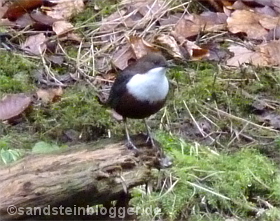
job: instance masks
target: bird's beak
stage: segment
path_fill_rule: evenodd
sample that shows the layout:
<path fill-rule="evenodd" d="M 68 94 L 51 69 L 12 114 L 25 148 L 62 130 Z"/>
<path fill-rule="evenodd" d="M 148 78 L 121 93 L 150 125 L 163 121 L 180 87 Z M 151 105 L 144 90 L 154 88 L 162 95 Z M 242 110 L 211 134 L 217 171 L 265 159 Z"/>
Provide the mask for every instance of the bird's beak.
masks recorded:
<path fill-rule="evenodd" d="M 177 66 L 171 61 L 167 61 L 167 65 L 166 68 L 171 68 Z"/>

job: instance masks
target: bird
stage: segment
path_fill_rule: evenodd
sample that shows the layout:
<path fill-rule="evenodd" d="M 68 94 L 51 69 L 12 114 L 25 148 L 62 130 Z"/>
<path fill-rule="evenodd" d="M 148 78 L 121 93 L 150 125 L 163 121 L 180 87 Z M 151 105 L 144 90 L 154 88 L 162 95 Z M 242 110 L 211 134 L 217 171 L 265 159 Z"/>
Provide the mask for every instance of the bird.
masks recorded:
<path fill-rule="evenodd" d="M 108 106 L 112 108 L 117 113 L 122 116 L 124 124 L 127 142 L 126 144 L 129 149 L 137 150 L 137 147 L 133 143 L 130 137 L 127 122 L 127 118 L 136 119 L 143 119 L 147 132 L 147 143 L 149 140 L 153 148 L 155 145 L 150 129 L 147 123 L 146 118 L 158 112 L 164 105 L 166 101 L 169 90 L 169 83 L 166 74 L 168 64 L 164 56 L 159 53 L 153 52 L 145 55 L 140 58 L 134 63 L 129 65 L 122 71 L 117 76 L 111 88 L 107 102 Z"/>

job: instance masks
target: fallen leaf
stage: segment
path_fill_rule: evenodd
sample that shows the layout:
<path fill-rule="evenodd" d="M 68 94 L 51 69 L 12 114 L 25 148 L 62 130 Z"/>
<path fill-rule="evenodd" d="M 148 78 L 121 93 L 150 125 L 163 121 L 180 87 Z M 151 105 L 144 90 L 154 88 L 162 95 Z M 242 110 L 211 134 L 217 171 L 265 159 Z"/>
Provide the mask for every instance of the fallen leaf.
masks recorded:
<path fill-rule="evenodd" d="M 188 40 L 185 40 L 185 38 L 181 36 L 180 35 L 177 39 L 179 43 L 187 52 L 188 58 L 190 58 L 192 60 L 199 60 L 203 58 L 209 57 L 209 51 L 208 49 L 204 49 L 200 47 L 193 42 Z M 186 58 L 186 55 L 185 56 Z"/>
<path fill-rule="evenodd" d="M 265 43 L 264 43 L 258 46 L 257 49 L 259 49 L 259 53 L 263 56 L 267 63 L 267 65 L 274 66 L 280 65 L 280 40 L 276 40 Z"/>
<path fill-rule="evenodd" d="M 251 8 L 245 4 L 240 0 L 238 0 L 234 2 L 232 6 L 230 6 L 231 9 L 238 10 L 248 10 Z"/>
<path fill-rule="evenodd" d="M 0 3 L 0 20 L 2 18 L 7 11 L 8 9 L 8 7 L 4 5 L 4 4 L 1 0 Z"/>
<path fill-rule="evenodd" d="M 40 30 L 46 30 L 50 29 L 55 21 L 57 21 L 57 19 L 51 17 L 47 15 L 46 15 L 40 11 L 32 11 L 34 12 L 30 13 L 30 16 L 34 22 L 33 27 L 33 28 L 37 30 L 39 29 L 38 27 L 40 26 Z M 45 29 L 41 27 L 44 26 L 45 26 Z"/>
<path fill-rule="evenodd" d="M 252 11 L 242 10 L 235 10 L 227 20 L 228 26 L 229 31 L 235 34 L 238 33 L 246 33 L 247 37 L 251 39 L 261 39 L 261 40 L 267 35 L 269 30 L 276 28 L 279 24 L 279 17 L 275 17 L 267 15 L 257 13 Z"/>
<path fill-rule="evenodd" d="M 233 45 L 229 47 L 229 50 L 234 53 L 234 56 L 227 61 L 227 65 L 231 66 L 235 66 L 237 67 L 244 63 L 250 63 L 256 66 L 275 66 L 280 65 L 280 40 L 271 41 L 271 42 L 260 44 L 262 45 L 257 45 L 253 50 L 249 49 L 243 46 L 237 46 Z"/>
<path fill-rule="evenodd" d="M 173 36 L 168 35 L 164 34 L 160 34 L 156 39 L 160 45 L 162 45 L 169 53 L 170 54 L 175 58 L 184 59 L 184 56 L 181 51 L 179 46 Z"/>
<path fill-rule="evenodd" d="M 65 21 L 55 21 L 52 26 L 53 30 L 58 36 L 61 35 L 65 34 L 71 31 L 72 31 L 74 26 L 69 22 Z"/>
<path fill-rule="evenodd" d="M 198 0 L 200 3 L 201 4 L 212 11 L 214 10 L 219 12 L 223 11 L 223 1 L 221 0 Z"/>
<path fill-rule="evenodd" d="M 265 38 L 266 38 L 267 41 L 280 39 L 280 26 L 278 26 L 274 29 L 271 29 Z"/>
<path fill-rule="evenodd" d="M 66 35 L 62 35 L 59 39 L 61 40 L 59 41 L 70 41 L 74 43 L 78 43 L 80 44 L 82 40 L 82 39 L 78 34 L 71 32 L 67 33 Z"/>
<path fill-rule="evenodd" d="M 230 56 L 229 55 L 228 51 L 224 48 L 220 46 L 220 44 L 212 42 L 209 42 L 209 43 L 201 45 L 202 48 L 210 50 L 209 51 L 209 57 L 208 55 L 207 60 L 217 61 L 221 62 L 220 61 L 227 59 L 226 58 Z"/>
<path fill-rule="evenodd" d="M 41 34 L 33 35 L 27 38 L 25 42 L 21 45 L 21 49 L 31 54 L 35 55 L 39 55 L 43 53 L 46 49 L 46 42 L 45 44 L 46 39 L 45 35 L 43 33 L 39 33 Z"/>
<path fill-rule="evenodd" d="M 179 20 L 174 29 L 173 34 L 175 36 L 181 36 L 185 38 L 187 38 L 195 36 L 201 32 L 214 32 L 218 31 L 223 30 L 226 28 L 226 20 L 227 16 L 223 13 L 205 12 L 203 12 L 203 13 L 199 15 L 193 14 L 184 16 L 183 18 Z"/>
<path fill-rule="evenodd" d="M 253 12 L 245 10 L 238 10 L 234 12 L 233 12 L 229 18 L 227 19 L 228 27 L 229 31 L 235 34 L 238 33 L 246 33 L 248 38 L 255 39 L 261 39 L 268 33 L 259 23 L 259 19 L 257 15 Z"/>
<path fill-rule="evenodd" d="M 270 109 L 270 106 L 263 100 L 257 99 L 259 100 L 255 100 L 251 105 L 252 110 L 254 114 L 258 114 L 258 115 L 262 114 L 266 111 L 268 110 L 266 109 Z"/>
<path fill-rule="evenodd" d="M 260 122 L 262 122 L 268 126 L 272 126 L 275 129 L 279 130 L 280 128 L 280 115 L 279 115 L 275 113 L 266 113 L 264 114 L 258 118 Z"/>
<path fill-rule="evenodd" d="M 154 52 L 157 51 L 156 48 L 153 47 L 152 44 L 149 43 L 143 39 L 144 38 L 134 36 L 130 36 L 129 40 L 131 47 L 132 48 L 134 53 L 138 59 L 147 54 L 150 52 Z"/>
<path fill-rule="evenodd" d="M 24 28 L 30 26 L 32 26 L 35 22 L 31 17 L 29 14 L 25 14 L 20 17 L 14 22 L 17 28 Z"/>
<path fill-rule="evenodd" d="M 117 49 L 113 55 L 112 60 L 112 64 L 116 67 L 121 70 L 125 69 L 128 65 L 129 60 L 134 59 L 136 59 L 136 57 L 131 47 L 128 44 L 123 46 L 118 50 Z"/>
<path fill-rule="evenodd" d="M 28 26 L 33 26 L 31 27 L 35 30 L 51 30 L 52 24 L 57 20 L 46 15 L 39 11 L 33 11 L 33 12 L 26 14 L 25 14 L 16 20 L 15 23 L 17 28 L 25 28 Z"/>
<path fill-rule="evenodd" d="M 100 30 L 102 31 L 106 31 L 115 29 L 122 21 L 122 17 L 125 15 L 126 11 L 125 9 L 121 9 L 123 10 L 118 10 L 102 20 L 102 25 L 101 23 Z"/>
<path fill-rule="evenodd" d="M 52 88 L 44 89 L 40 89 L 36 92 L 38 99 L 40 99 L 44 104 L 51 103 L 55 102 L 59 100 L 63 93 L 63 91 L 61 87 L 57 88 Z"/>
<path fill-rule="evenodd" d="M 26 95 L 26 94 L 21 93 L 19 94 L 14 94 L 5 96 L 0 102 L 0 120 L 8 120 L 13 118 L 21 114 L 31 105 L 31 101 L 32 101 L 31 97 Z"/>
<path fill-rule="evenodd" d="M 235 53 L 233 54 L 235 55 L 231 58 L 227 60 L 227 65 L 232 66 L 239 67 L 241 64 L 246 63 L 250 63 L 257 66 L 263 66 L 267 65 L 266 61 L 264 60 L 262 55 L 259 53 L 255 51 L 249 49 L 243 46 L 237 45 L 233 45 L 228 48 L 231 52 Z"/>
<path fill-rule="evenodd" d="M 278 14 L 276 11 L 269 6 L 264 6 L 266 7 L 259 7 L 255 8 L 255 12 L 257 12 L 257 13 L 271 16 L 276 17 Z"/>
<path fill-rule="evenodd" d="M 50 8 L 43 8 L 42 10 L 49 16 L 56 19 L 63 19 L 67 20 L 74 16 L 75 15 L 83 11 L 85 6 L 83 0 L 61 0 L 57 1 L 52 1 L 53 3 L 55 2 L 56 4 L 56 5 Z"/>
<path fill-rule="evenodd" d="M 63 56 L 55 55 L 51 55 L 47 57 L 48 60 L 53 63 L 56 64 L 60 65 L 63 64 L 65 57 Z"/>
<path fill-rule="evenodd" d="M 122 9 L 117 11 L 102 21 L 102 24 L 100 30 L 102 31 L 111 32 L 116 28 L 122 26 L 128 28 L 132 28 L 135 30 L 139 29 L 146 28 L 148 24 L 150 29 L 154 24 L 150 22 L 161 15 L 166 9 L 167 5 L 165 1 L 161 0 L 134 0 L 136 1 L 125 0 L 120 3 Z"/>
<path fill-rule="evenodd" d="M 209 56 L 209 51 L 208 49 L 204 49 L 200 47 L 193 42 L 189 41 L 185 41 L 184 45 L 188 52 L 189 52 L 189 56 L 190 55 L 192 60 L 199 60 L 203 58 L 205 58 Z"/>
<path fill-rule="evenodd" d="M 171 25 L 175 25 L 178 21 L 184 17 L 184 14 L 182 13 L 176 13 L 174 14 L 169 15 L 166 17 L 162 17 L 159 21 L 160 25 L 162 26 Z"/>
<path fill-rule="evenodd" d="M 32 10 L 41 6 L 42 6 L 43 2 L 43 0 L 18 0 L 16 1 L 15 1 L 11 4 L 6 12 L 3 17 L 3 18 L 7 18 L 12 21 L 14 21 L 26 13 Z"/>

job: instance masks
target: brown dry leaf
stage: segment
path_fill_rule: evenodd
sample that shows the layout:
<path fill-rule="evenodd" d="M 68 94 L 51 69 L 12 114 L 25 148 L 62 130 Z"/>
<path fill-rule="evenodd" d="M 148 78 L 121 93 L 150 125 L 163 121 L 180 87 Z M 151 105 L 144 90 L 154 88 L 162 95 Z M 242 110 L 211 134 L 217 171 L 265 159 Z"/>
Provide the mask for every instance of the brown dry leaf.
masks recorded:
<path fill-rule="evenodd" d="M 260 122 L 261 122 L 267 125 L 268 126 L 270 126 L 275 129 L 280 130 L 280 115 L 275 113 L 266 113 L 264 114 L 258 118 Z"/>
<path fill-rule="evenodd" d="M 238 10 L 250 10 L 250 7 L 245 4 L 244 4 L 242 0 L 238 0 L 234 2 L 232 6 L 231 7 L 230 5 L 231 9 Z"/>
<path fill-rule="evenodd" d="M 278 0 L 271 0 L 272 4 L 271 2 L 272 5 L 271 5 L 275 11 L 278 11 L 276 12 L 280 13 L 280 1 Z"/>
<path fill-rule="evenodd" d="M 253 51 L 245 47 L 241 46 L 231 46 L 230 45 L 229 50 L 234 53 L 234 57 L 230 58 L 227 62 L 227 65 L 234 66 L 239 66 L 240 64 L 247 63 L 252 63 L 253 65 L 260 66 L 275 66 L 280 65 L 280 40 L 277 40 L 266 43 L 264 43 L 255 47 Z"/>
<path fill-rule="evenodd" d="M 29 14 L 24 14 L 24 15 L 20 17 L 14 22 L 16 25 L 16 27 L 20 28 L 24 28 L 30 26 L 32 26 L 35 22 L 31 17 Z"/>
<path fill-rule="evenodd" d="M 52 25 L 52 24 L 57 20 L 53 18 L 46 15 L 39 11 L 33 11 L 33 12 L 26 14 L 25 14 L 16 20 L 15 23 L 17 28 L 25 28 L 28 26 L 32 26 L 33 29 L 42 31 L 43 30 L 49 30 Z"/>
<path fill-rule="evenodd" d="M 41 34 L 33 35 L 27 38 L 25 42 L 21 45 L 21 49 L 25 51 L 34 55 L 39 55 L 43 52 L 45 51 L 46 47 L 45 40 L 46 42 L 46 37 L 43 33 L 39 33 Z"/>
<path fill-rule="evenodd" d="M 131 47 L 128 44 L 123 46 L 118 50 L 117 49 L 113 55 L 112 62 L 113 65 L 121 70 L 125 69 L 128 65 L 129 60 L 134 59 L 136 59 L 136 57 Z"/>
<path fill-rule="evenodd" d="M 259 19 L 256 13 L 250 11 L 242 10 L 237 10 L 236 12 L 235 10 L 227 20 L 228 26 L 229 31 L 235 34 L 238 33 L 246 33 L 248 37 L 248 38 L 255 39 L 261 39 L 268 33 L 259 23 Z"/>
<path fill-rule="evenodd" d="M 195 36 L 201 32 L 201 31 L 208 32 L 214 32 L 218 31 L 223 30 L 226 28 L 226 21 L 227 17 L 224 13 L 204 12 L 203 13 L 199 15 L 193 14 L 184 16 L 184 18 L 180 19 L 176 25 L 173 34 L 175 36 L 181 36 L 186 38 L 190 37 Z"/>
<path fill-rule="evenodd" d="M 42 8 L 42 9 L 47 15 L 56 19 L 66 19 L 66 20 L 83 11 L 85 7 L 84 2 L 83 0 L 55 0 L 57 1 L 52 1 L 52 3 L 56 3 L 56 5 L 50 8 Z"/>
<path fill-rule="evenodd" d="M 170 54 L 175 58 L 184 59 L 184 58 L 183 54 L 182 54 L 179 46 L 173 36 L 162 34 L 160 34 L 156 39 L 160 45 L 162 45 L 169 53 Z"/>
<path fill-rule="evenodd" d="M 210 50 L 209 51 L 209 57 L 208 55 L 207 60 L 214 61 L 216 61 L 220 62 L 225 59 L 230 56 L 229 55 L 228 51 L 222 47 L 221 46 L 219 43 L 211 42 L 209 42 L 209 43 L 201 45 L 202 48 Z"/>
<path fill-rule="evenodd" d="M 132 48 L 134 53 L 138 59 L 147 54 L 150 52 L 154 52 L 157 51 L 153 46 L 142 38 L 140 37 L 135 36 L 131 36 L 130 35 L 129 40 L 131 47 Z"/>
<path fill-rule="evenodd" d="M 224 7 L 228 7 L 232 5 L 233 3 L 231 1 L 227 0 L 221 0 L 221 4 L 222 3 Z"/>
<path fill-rule="evenodd" d="M 30 16 L 34 22 L 36 22 L 35 24 L 39 25 L 37 24 L 48 26 L 46 27 L 51 27 L 55 21 L 56 21 L 58 20 L 46 15 L 40 11 L 33 11 L 31 14 L 30 12 Z"/>
<path fill-rule="evenodd" d="M 232 66 L 239 67 L 241 64 L 246 63 L 250 63 L 257 66 L 263 66 L 267 65 L 267 63 L 263 58 L 263 56 L 259 53 L 255 51 L 249 49 L 245 47 L 237 45 L 233 45 L 228 48 L 231 52 L 235 53 L 233 54 L 235 55 L 231 58 L 227 60 L 227 65 Z"/>
<path fill-rule="evenodd" d="M 58 36 L 61 35 L 65 34 L 71 31 L 72 31 L 74 26 L 69 22 L 65 21 L 55 21 L 52 26 L 53 30 Z"/>
<path fill-rule="evenodd" d="M 176 24 L 180 19 L 184 17 L 184 14 L 182 13 L 177 13 L 173 14 L 167 16 L 169 17 L 162 17 L 159 21 L 159 22 L 161 26 L 172 25 L 172 26 Z"/>
<path fill-rule="evenodd" d="M 259 45 L 257 49 L 259 49 L 259 52 L 264 58 L 268 64 L 268 65 L 272 65 L 275 66 L 280 65 L 280 40 L 273 40 L 275 41 L 270 41 L 270 42 Z"/>
<path fill-rule="evenodd" d="M 12 1 L 14 2 L 10 5 L 3 18 L 7 18 L 12 21 L 14 21 L 26 13 L 34 9 L 39 7 L 43 4 L 43 0 L 21 0 L 19 1 Z"/>
<path fill-rule="evenodd" d="M 223 2 L 220 0 L 197 0 L 201 2 L 201 4 L 205 4 L 206 7 L 209 8 L 209 5 L 213 7 L 212 8 L 216 11 L 221 12 L 223 9 Z"/>
<path fill-rule="evenodd" d="M 14 94 L 5 96 L 0 102 L 0 120 L 8 120 L 17 116 L 21 114 L 31 105 L 31 101 L 32 101 L 31 97 L 26 95 L 26 94 L 21 93 L 19 94 Z"/>
<path fill-rule="evenodd" d="M 204 49 L 195 44 L 194 42 L 190 41 L 186 40 L 188 41 L 185 41 L 184 46 L 187 50 L 190 56 L 191 56 L 191 60 L 201 60 L 203 58 L 209 57 L 209 51 L 208 49 Z"/>
<path fill-rule="evenodd" d="M 82 41 L 81 35 L 80 37 L 78 34 L 71 32 L 72 33 L 68 33 L 67 36 L 67 40 L 73 41 L 79 43 Z"/>
<path fill-rule="evenodd" d="M 275 17 L 267 15 L 262 15 L 260 16 L 259 17 L 259 22 L 265 29 L 269 29 L 270 30 L 275 28 L 280 25 L 280 17 Z"/>
<path fill-rule="evenodd" d="M 3 4 L 5 3 L 1 0 L 0 3 L 0 19 L 2 19 L 2 18 L 7 11 L 8 9 L 8 7 Z"/>
<path fill-rule="evenodd" d="M 147 27 L 147 24 L 162 14 L 162 12 L 166 10 L 167 5 L 165 1 L 161 0 L 137 0 L 133 1 L 129 0 L 125 0 L 121 2 L 122 9 L 117 11 L 102 21 L 102 24 L 100 30 L 109 32 L 112 31 L 119 26 L 124 26 L 128 28 L 139 29 Z"/>
<path fill-rule="evenodd" d="M 229 31 L 236 34 L 237 33 L 246 33 L 248 38 L 253 39 L 263 39 L 267 35 L 269 30 L 276 28 L 279 24 L 280 18 L 262 14 L 256 13 L 251 11 L 243 10 L 237 10 L 236 12 L 235 10 L 227 20 L 228 26 Z"/>
<path fill-rule="evenodd" d="M 121 22 L 123 16 L 125 15 L 126 11 L 127 10 L 118 10 L 114 13 L 113 13 L 106 18 L 102 20 L 102 24 L 100 28 L 101 32 L 102 31 L 114 30 Z"/>
<path fill-rule="evenodd" d="M 65 57 L 63 56 L 55 55 L 51 55 L 46 57 L 48 61 L 52 62 L 52 63 L 60 65 L 63 64 Z"/>
<path fill-rule="evenodd" d="M 51 103 L 55 102 L 59 100 L 63 93 L 63 89 L 60 87 L 58 88 L 52 88 L 44 89 L 40 89 L 36 92 L 37 94 L 38 99 L 40 99 L 43 103 L 48 104 L 46 103 Z"/>
<path fill-rule="evenodd" d="M 184 37 L 180 36 L 176 38 L 179 43 L 180 47 L 180 52 L 185 54 L 182 55 L 186 58 L 193 60 L 199 60 L 203 58 L 209 57 L 209 51 L 208 49 L 204 49 L 200 47 L 193 42 L 185 39 Z"/>
<path fill-rule="evenodd" d="M 264 6 L 266 7 L 258 7 L 254 9 L 254 11 L 260 14 L 268 15 L 270 16 L 277 17 L 278 14 L 280 14 L 275 11 L 275 10 L 268 6 Z"/>
<path fill-rule="evenodd" d="M 273 40 L 280 39 L 280 26 L 278 26 L 274 29 L 271 29 L 266 37 L 266 40 L 269 41 Z"/>

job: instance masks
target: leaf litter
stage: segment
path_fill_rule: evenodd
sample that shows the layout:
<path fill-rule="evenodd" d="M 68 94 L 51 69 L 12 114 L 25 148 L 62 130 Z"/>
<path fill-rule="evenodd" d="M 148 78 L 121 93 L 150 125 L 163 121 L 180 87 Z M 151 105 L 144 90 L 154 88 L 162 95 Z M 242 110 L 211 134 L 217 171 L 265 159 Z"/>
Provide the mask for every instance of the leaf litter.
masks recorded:
<path fill-rule="evenodd" d="M 36 91 L 37 98 L 47 105 L 60 100 L 64 90 L 60 86 L 67 87 L 78 81 L 84 80 L 102 93 L 102 97 L 106 97 L 106 93 L 116 74 L 116 69 L 122 70 L 134 60 L 154 50 L 161 50 L 167 57 L 182 61 L 193 60 L 219 61 L 219 68 L 230 70 L 252 65 L 266 67 L 279 67 L 279 41 L 280 33 L 279 22 L 280 4 L 276 1 L 245 0 L 229 1 L 198 1 L 202 4 L 209 3 L 214 10 L 200 13 L 191 13 L 191 1 L 183 2 L 158 0 L 154 1 L 122 1 L 118 6 L 116 12 L 106 17 L 99 17 L 100 21 L 92 24 L 88 21 L 77 27 L 70 20 L 87 7 L 83 1 L 33 1 L 24 0 L 24 10 L 15 10 L 14 4 L 10 2 L 0 5 L 0 24 L 8 24 L 7 30 L 14 34 L 12 43 L 16 46 L 20 46 L 24 53 L 42 61 L 43 67 L 37 70 L 37 75 L 32 77 L 37 80 L 38 85 L 46 87 L 40 88 Z M 201 116 L 196 119 L 189 109 L 187 120 L 180 129 L 186 136 L 206 140 L 207 144 L 215 144 L 224 148 L 223 144 L 219 143 L 224 134 L 231 136 L 230 145 L 236 141 L 254 142 L 259 141 L 253 133 L 245 133 L 249 131 L 264 130 L 277 134 L 280 127 L 280 118 L 276 110 L 280 108 L 278 103 L 273 108 L 263 99 L 259 100 L 250 95 L 254 107 L 258 113 L 252 113 L 259 118 L 257 124 L 249 118 L 237 116 L 224 106 L 211 106 L 205 102 L 198 111 Z M 12 97 L 4 98 L 0 101 L 0 120 L 7 120 L 23 113 L 31 104 L 27 95 L 16 94 Z M 54 69 L 55 66 L 68 67 L 70 71 L 60 76 Z M 66 48 L 69 44 L 79 52 L 71 57 Z M 231 125 L 222 126 L 216 125 L 214 121 L 229 122 Z M 249 81 L 253 79 L 234 79 L 230 76 L 228 81 Z M 234 121 L 239 122 L 242 128 L 236 126 Z M 102 7 L 95 7 L 95 11 L 102 10 Z M 253 75 L 258 80 L 258 72 Z M 83 35 L 79 35 L 79 31 L 83 31 Z M 236 83 L 238 91 L 240 85 Z M 260 100 L 259 104 L 253 103 Z M 15 31 L 21 31 L 15 35 Z"/>
<path fill-rule="evenodd" d="M 280 43 L 278 39 L 279 21 L 279 3 L 271 1 L 251 1 L 249 5 L 247 1 L 209 1 L 211 6 L 218 11 L 205 11 L 199 14 L 188 12 L 189 2 L 174 6 L 174 2 L 161 0 L 151 1 L 138 0 L 133 2 L 129 1 L 122 1 L 115 12 L 101 19 L 96 29 L 85 32 L 85 38 L 97 43 L 95 48 L 91 47 L 86 56 L 91 56 L 94 52 L 94 71 L 99 73 L 99 78 L 103 76 L 106 83 L 106 73 L 114 73 L 114 68 L 122 70 L 132 61 L 152 51 L 158 50 L 159 44 L 171 57 L 182 60 L 226 60 L 225 64 L 229 66 L 238 67 L 243 64 L 252 64 L 256 66 L 279 66 Z M 24 35 L 27 39 L 21 44 L 21 48 L 25 53 L 35 56 L 43 57 L 44 62 L 50 62 L 57 65 L 64 65 L 66 56 L 61 42 L 68 41 L 79 44 L 84 40 L 75 32 L 75 28 L 70 19 L 87 7 L 82 0 L 42 1 L 38 0 L 34 1 L 25 0 L 18 3 L 1 3 L 0 11 L 6 11 L 2 16 L 1 21 L 8 19 L 12 23 L 11 27 L 19 27 L 42 28 L 45 32 Z M 247 42 L 241 44 L 234 41 L 226 48 L 221 48 L 219 43 L 209 40 L 199 42 L 194 38 L 210 35 L 215 41 L 215 36 L 223 36 L 229 33 L 238 36 L 242 33 L 246 35 Z M 42 83 L 51 87 L 61 85 L 61 77 L 50 72 L 45 64 L 44 76 L 49 75 L 48 79 L 54 79 L 54 82 L 47 80 L 42 75 L 38 78 Z M 85 68 L 89 61 L 76 57 L 79 61 L 76 72 L 68 76 L 77 76 L 70 81 L 76 80 L 81 76 L 90 77 Z M 52 88 L 37 92 L 45 102 L 52 100 Z M 60 41 L 50 40 L 56 36 Z M 78 73 L 77 70 L 84 70 L 83 73 Z M 60 53 L 65 56 L 64 60 Z M 98 11 L 100 8 L 95 7 Z"/>

